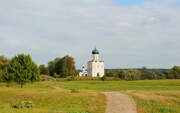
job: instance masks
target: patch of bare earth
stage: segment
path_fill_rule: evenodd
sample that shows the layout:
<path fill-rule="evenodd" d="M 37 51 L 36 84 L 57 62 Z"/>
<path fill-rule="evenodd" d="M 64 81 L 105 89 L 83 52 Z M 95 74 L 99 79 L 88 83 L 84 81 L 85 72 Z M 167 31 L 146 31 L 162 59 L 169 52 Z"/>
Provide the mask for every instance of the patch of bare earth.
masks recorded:
<path fill-rule="evenodd" d="M 51 86 L 52 88 L 60 90 L 62 90 L 64 89 L 58 86 Z"/>
<path fill-rule="evenodd" d="M 107 98 L 107 102 L 106 113 L 137 113 L 136 105 L 132 98 L 131 98 L 127 95 L 117 92 L 104 92 L 104 94 L 105 94 Z"/>

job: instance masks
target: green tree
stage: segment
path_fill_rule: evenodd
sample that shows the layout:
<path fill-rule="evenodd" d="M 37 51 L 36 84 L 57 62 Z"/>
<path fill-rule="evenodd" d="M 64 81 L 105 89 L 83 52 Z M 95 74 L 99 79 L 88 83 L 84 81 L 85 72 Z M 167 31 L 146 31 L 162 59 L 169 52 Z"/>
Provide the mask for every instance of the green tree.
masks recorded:
<path fill-rule="evenodd" d="M 109 77 L 115 77 L 116 75 L 116 74 L 113 70 L 109 70 L 111 71 L 106 72 L 106 76 Z"/>
<path fill-rule="evenodd" d="M 147 79 L 148 73 L 149 72 L 147 68 L 145 67 L 144 66 L 141 70 L 141 80 L 143 80 Z"/>
<path fill-rule="evenodd" d="M 70 56 L 66 56 L 64 57 L 56 63 L 55 68 L 56 73 L 59 75 L 60 75 L 60 77 L 75 76 L 76 74 L 76 69 L 74 59 Z"/>
<path fill-rule="evenodd" d="M 174 79 L 180 79 L 180 66 L 175 66 L 171 69 L 170 70 L 168 76 L 168 78 L 172 79 L 176 78 Z"/>
<path fill-rule="evenodd" d="M 166 75 L 164 73 L 160 73 L 157 75 L 158 79 L 166 79 Z"/>
<path fill-rule="evenodd" d="M 3 56 L 0 56 L 0 81 L 4 80 L 3 79 L 3 75 L 5 74 L 5 71 L 9 64 L 10 60 L 7 58 Z"/>
<path fill-rule="evenodd" d="M 39 70 L 41 75 L 49 75 L 49 71 L 47 67 L 46 68 L 44 64 L 43 64 L 39 66 Z"/>
<path fill-rule="evenodd" d="M 139 80 L 140 78 L 140 72 L 137 70 L 131 69 L 127 69 L 129 70 L 123 71 L 123 76 L 121 77 L 125 80 L 131 81 L 132 80 Z"/>
<path fill-rule="evenodd" d="M 6 68 L 4 74 L 3 72 L 2 80 L 7 83 L 7 87 L 10 87 L 11 82 L 13 82 L 15 78 L 14 74 L 12 73 L 8 73 L 7 69 L 9 68 Z"/>
<path fill-rule="evenodd" d="M 152 71 L 148 71 L 147 75 L 147 79 L 151 80 L 156 79 L 157 79 L 157 75 L 153 72 Z"/>
<path fill-rule="evenodd" d="M 116 72 L 115 77 L 117 77 L 123 79 L 123 70 L 119 70 L 121 69 L 117 70 L 117 74 Z"/>
<path fill-rule="evenodd" d="M 7 69 L 7 74 L 5 75 L 10 76 L 13 78 L 14 78 L 15 82 L 16 82 L 21 85 L 21 88 L 24 87 L 22 86 L 28 82 L 33 82 L 37 80 L 39 80 L 40 76 L 39 70 L 37 66 L 32 60 L 30 56 L 31 55 L 28 55 L 20 54 L 12 58 L 12 60 L 11 60 L 9 65 Z"/>
<path fill-rule="evenodd" d="M 54 68 L 56 68 L 57 61 L 58 62 L 63 58 L 58 57 L 54 60 L 49 62 L 48 65 L 48 69 L 51 76 L 55 76 L 53 75 L 58 71 Z"/>

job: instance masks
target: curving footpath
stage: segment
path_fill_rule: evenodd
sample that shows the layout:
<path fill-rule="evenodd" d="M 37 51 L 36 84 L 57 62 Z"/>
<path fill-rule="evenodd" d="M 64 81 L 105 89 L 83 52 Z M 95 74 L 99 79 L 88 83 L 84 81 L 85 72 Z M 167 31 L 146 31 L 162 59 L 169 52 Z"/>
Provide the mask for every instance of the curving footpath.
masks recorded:
<path fill-rule="evenodd" d="M 102 92 L 106 95 L 107 99 L 107 102 L 106 113 L 137 113 L 136 105 L 134 101 L 128 96 L 124 94 L 117 92 Z"/>

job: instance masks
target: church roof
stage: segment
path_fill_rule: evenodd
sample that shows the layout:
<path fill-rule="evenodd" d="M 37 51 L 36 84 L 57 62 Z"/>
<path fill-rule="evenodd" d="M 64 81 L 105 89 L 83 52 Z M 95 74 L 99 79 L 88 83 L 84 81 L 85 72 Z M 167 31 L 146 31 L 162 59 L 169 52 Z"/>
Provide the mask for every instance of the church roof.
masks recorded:
<path fill-rule="evenodd" d="M 92 54 L 99 54 L 99 51 L 95 48 L 92 52 Z"/>

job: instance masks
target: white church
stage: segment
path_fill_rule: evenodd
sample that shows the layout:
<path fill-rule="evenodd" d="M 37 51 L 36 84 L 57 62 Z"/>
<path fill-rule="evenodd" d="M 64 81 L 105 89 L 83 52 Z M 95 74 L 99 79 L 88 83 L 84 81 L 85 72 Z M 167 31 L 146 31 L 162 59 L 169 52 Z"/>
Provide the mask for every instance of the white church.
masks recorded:
<path fill-rule="evenodd" d="M 79 76 L 84 76 L 99 77 L 103 77 L 104 75 L 104 62 L 99 60 L 99 52 L 96 48 L 96 46 L 92 52 L 93 59 L 92 60 L 88 62 L 88 70 L 87 72 L 83 66 L 83 68 L 82 72 L 79 73 Z"/>

